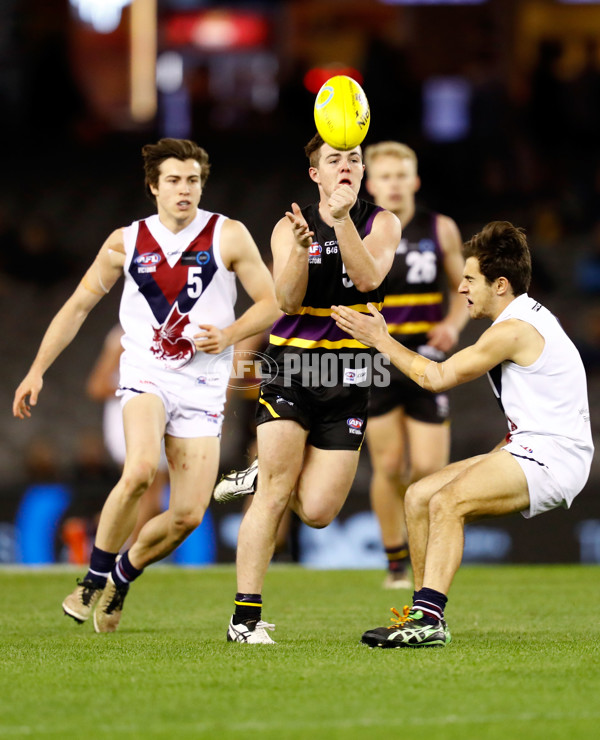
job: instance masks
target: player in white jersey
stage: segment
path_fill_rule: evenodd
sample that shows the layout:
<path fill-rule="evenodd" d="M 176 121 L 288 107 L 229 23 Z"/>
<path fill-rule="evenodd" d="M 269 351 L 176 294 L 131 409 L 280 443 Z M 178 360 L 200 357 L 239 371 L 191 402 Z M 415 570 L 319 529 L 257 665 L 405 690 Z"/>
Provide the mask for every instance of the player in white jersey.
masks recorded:
<path fill-rule="evenodd" d="M 142 148 L 146 190 L 156 204 L 157 214 L 114 231 L 105 242 L 79 285 L 50 323 L 31 368 L 15 392 L 13 414 L 20 418 L 29 417 L 42 388 L 44 373 L 75 336 L 90 311 L 123 275 L 125 279 L 119 317 L 124 330 L 119 389 L 127 449 L 123 474 L 103 506 L 87 575 L 63 602 L 64 612 L 81 624 L 93 613 L 96 632 L 111 632 L 117 629 L 129 584 L 150 564 L 170 554 L 200 523 L 209 502 L 218 470 L 223 403 L 231 368 L 232 344 L 244 338 L 263 331 L 279 316 L 272 278 L 248 230 L 239 222 L 197 208 L 210 168 L 207 152 L 191 140 L 163 139 Z M 135 526 L 140 498 L 156 475 L 163 437 L 169 465 L 171 487 L 169 509 L 148 521 L 133 544 L 117 562 L 117 555 Z M 254 303 L 238 318 L 234 314 L 236 275 Z"/>
<path fill-rule="evenodd" d="M 453 463 L 410 486 L 406 498 L 406 514 L 415 585 L 412 607 L 397 615 L 392 626 L 365 631 L 361 640 L 372 647 L 413 647 L 446 645 L 451 637 L 443 617 L 448 592 L 462 558 L 465 524 L 478 519 L 520 512 L 527 518 L 559 506 L 568 508 L 588 480 L 593 452 L 585 370 L 579 352 L 549 311 L 527 295 L 531 274 L 530 252 L 523 231 L 506 222 L 492 222 L 464 245 L 465 267 L 458 291 L 465 296 L 471 318 L 490 318 L 493 323 L 476 342 L 440 364 L 414 353 L 390 337 L 383 317 L 372 307 L 372 318 L 343 307 L 334 307 L 338 325 L 360 341 L 390 356 L 394 365 L 422 387 L 439 393 L 487 373 L 508 422 L 508 436 L 489 453 Z"/>

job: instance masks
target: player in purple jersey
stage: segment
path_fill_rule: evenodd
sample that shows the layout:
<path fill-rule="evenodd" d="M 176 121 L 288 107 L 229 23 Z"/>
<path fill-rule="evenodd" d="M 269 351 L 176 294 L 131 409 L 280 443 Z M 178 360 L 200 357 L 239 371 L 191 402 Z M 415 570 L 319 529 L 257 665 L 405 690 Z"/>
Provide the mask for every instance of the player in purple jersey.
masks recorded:
<path fill-rule="evenodd" d="M 278 314 L 272 278 L 250 234 L 241 223 L 197 208 L 210 168 L 207 152 L 189 140 L 163 139 L 142 149 L 147 191 L 155 203 L 158 214 L 115 231 L 107 238 L 76 290 L 51 321 L 30 370 L 15 392 L 13 414 L 22 419 L 30 416 L 41 392 L 45 372 L 74 338 L 89 313 L 121 276 L 125 277 L 119 317 L 124 330 L 119 386 L 126 442 L 126 457 L 122 477 L 108 496 L 100 517 L 88 573 L 63 603 L 63 612 L 81 624 L 93 614 L 96 632 L 112 632 L 117 628 L 129 585 L 150 564 L 170 554 L 201 522 L 212 492 L 218 469 L 223 402 L 231 367 L 232 344 L 267 328 Z M 136 540 L 118 561 L 118 553 L 132 532 L 137 518 L 139 501 L 157 473 L 163 437 L 168 460 L 171 485 L 169 509 L 146 522 Z M 233 310 L 237 275 L 253 304 L 236 320 Z"/>
<path fill-rule="evenodd" d="M 360 146 L 344 152 L 331 147 L 316 134 L 304 150 L 309 160 L 309 176 L 319 189 L 319 203 L 301 209 L 296 203 L 276 225 L 272 235 L 273 269 L 279 306 L 287 313 L 273 326 L 266 354 L 277 369 L 273 378 L 263 382 L 257 407 L 258 483 L 254 499 L 242 522 L 238 539 L 236 608 L 228 627 L 227 639 L 238 643 L 273 643 L 266 630 L 272 626 L 262 620 L 262 586 L 274 550 L 277 528 L 288 504 L 309 527 L 325 528 L 340 511 L 354 479 L 367 417 L 368 388 L 363 381 L 363 368 L 355 364 L 372 356 L 370 350 L 338 330 L 331 316 L 332 297 L 366 312 L 366 301 L 383 302 L 383 283 L 402 233 L 399 220 L 392 214 L 357 198 L 364 171 Z M 256 464 L 248 471 L 233 475 L 230 481 L 237 488 L 236 475 L 241 487 L 256 469 Z"/>
<path fill-rule="evenodd" d="M 365 147 L 366 187 L 376 204 L 396 213 L 402 224 L 402 235 L 387 281 L 386 295 L 382 311 L 391 335 L 413 350 L 433 359 L 442 359 L 456 344 L 460 332 L 469 317 L 458 290 L 464 261 L 461 252 L 461 237 L 455 222 L 449 217 L 429 211 L 415 203 L 415 196 L 420 186 L 415 152 L 403 143 L 386 141 Z M 383 584 L 385 588 L 410 588 L 408 547 L 404 510 L 404 495 L 409 484 L 444 467 L 449 462 L 450 446 L 449 396 L 417 387 L 393 366 L 388 385 L 371 388 L 367 441 L 373 472 L 370 489 L 371 503 L 378 520 L 388 563 L 388 571 Z"/>

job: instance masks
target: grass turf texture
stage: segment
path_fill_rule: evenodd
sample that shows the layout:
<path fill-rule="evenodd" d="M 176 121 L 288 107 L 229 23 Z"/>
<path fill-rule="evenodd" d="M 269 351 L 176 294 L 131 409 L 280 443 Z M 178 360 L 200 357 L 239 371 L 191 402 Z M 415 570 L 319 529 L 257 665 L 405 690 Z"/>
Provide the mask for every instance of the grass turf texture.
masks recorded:
<path fill-rule="evenodd" d="M 454 641 L 447 648 L 372 650 L 358 643 L 363 630 L 388 623 L 390 605 L 401 608 L 411 594 L 381 590 L 382 574 L 376 571 L 313 571 L 290 567 L 273 567 L 267 578 L 265 618 L 276 622 L 275 646 L 248 646 L 226 643 L 225 633 L 236 589 L 232 567 L 188 570 L 154 566 L 136 583 L 128 597 L 119 633 L 96 636 L 90 621 L 80 627 L 61 613 L 60 602 L 75 585 L 75 572 L 56 571 L 26 572 L 0 571 L 0 737 L 44 738 L 241 738 L 387 738 L 397 735 L 452 740 L 597 738 L 600 721 L 600 568 L 579 566 L 463 568 L 456 577 L 447 614 Z"/>

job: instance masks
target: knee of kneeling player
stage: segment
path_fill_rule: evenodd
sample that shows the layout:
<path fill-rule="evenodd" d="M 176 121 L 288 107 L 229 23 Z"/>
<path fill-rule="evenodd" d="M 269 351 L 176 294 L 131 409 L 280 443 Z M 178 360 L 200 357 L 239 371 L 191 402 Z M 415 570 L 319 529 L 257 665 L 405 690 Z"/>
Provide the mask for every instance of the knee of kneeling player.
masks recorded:
<path fill-rule="evenodd" d="M 300 516 L 303 523 L 315 529 L 320 529 L 329 525 L 334 519 L 338 512 L 328 509 L 314 508 L 316 509 L 303 509 Z"/>
<path fill-rule="evenodd" d="M 447 518 L 464 520 L 467 514 L 467 508 L 462 500 L 459 499 L 446 489 L 445 489 L 434 494 L 429 501 L 429 514 L 430 520 Z"/>

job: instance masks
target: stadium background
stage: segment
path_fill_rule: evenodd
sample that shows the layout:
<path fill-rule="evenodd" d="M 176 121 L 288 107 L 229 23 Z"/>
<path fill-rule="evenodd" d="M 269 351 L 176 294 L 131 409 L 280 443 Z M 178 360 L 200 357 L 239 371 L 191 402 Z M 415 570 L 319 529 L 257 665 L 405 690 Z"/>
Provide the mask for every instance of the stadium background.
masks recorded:
<path fill-rule="evenodd" d="M 304 204 L 316 198 L 301 148 L 313 133 L 312 103 L 320 82 L 336 70 L 352 70 L 359 75 L 371 103 L 372 125 L 365 144 L 388 138 L 405 141 L 419 152 L 423 203 L 454 217 L 466 239 L 490 219 L 508 219 L 527 228 L 534 259 L 534 295 L 555 312 L 579 346 L 587 366 L 594 437 L 598 440 L 600 337 L 600 54 L 600 4 L 545 0 L 494 0 L 466 3 L 426 3 L 367 0 L 312 0 L 214 3 L 195 0 L 135 0 L 133 11 L 124 0 L 95 5 L 77 0 L 4 0 L 0 7 L 0 130 L 3 143 L 3 176 L 0 181 L 0 310 L 4 325 L 0 337 L 0 376 L 0 562 L 42 562 L 77 558 L 89 543 L 95 516 L 117 472 L 109 467 L 100 440 L 101 408 L 85 397 L 85 379 L 118 312 L 118 288 L 92 313 L 80 335 L 46 375 L 44 393 L 31 421 L 18 422 L 10 414 L 13 391 L 28 367 L 50 317 L 61 306 L 109 231 L 152 212 L 143 193 L 140 146 L 163 135 L 192 137 L 208 150 L 214 166 L 201 205 L 245 222 L 267 258 L 271 227 L 293 200 Z M 569 514 L 557 511 L 527 523 L 516 517 L 468 528 L 465 559 L 482 562 L 600 562 L 599 464 L 595 462 L 590 480 Z M 384 563 L 368 502 L 369 462 L 365 452 L 347 504 L 339 519 L 326 530 L 299 532 L 300 560 L 319 567 L 376 567 Z M 504 434 L 504 422 L 484 378 L 452 392 L 453 460 L 490 449 Z M 175 557 L 181 562 L 231 562 L 240 507 L 212 508 L 208 523 Z M 225 471 L 242 463 L 245 443 L 237 419 L 242 401 L 233 397 L 224 433 L 221 468 Z M 153 48 L 152 39 L 157 39 L 159 89 L 154 100 Z M 473 341 L 483 326 L 468 326 L 461 343 Z"/>

